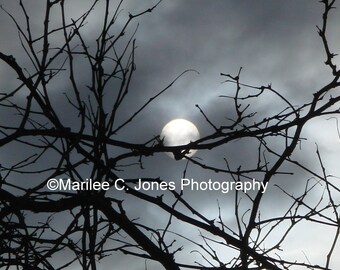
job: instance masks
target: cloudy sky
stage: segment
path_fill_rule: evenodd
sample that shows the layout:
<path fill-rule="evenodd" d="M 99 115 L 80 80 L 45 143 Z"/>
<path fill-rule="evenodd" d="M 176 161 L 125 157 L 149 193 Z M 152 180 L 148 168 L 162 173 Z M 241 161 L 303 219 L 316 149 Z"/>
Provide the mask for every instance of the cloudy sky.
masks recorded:
<path fill-rule="evenodd" d="M 226 78 L 219 73 L 237 74 L 239 67 L 243 68 L 241 75 L 242 82 L 258 86 L 271 84 L 279 92 L 288 98 L 293 105 L 303 104 L 312 98 L 312 94 L 329 81 L 330 73 L 324 65 L 325 55 L 315 26 L 321 24 L 322 5 L 318 1 L 302 0 L 298 1 L 292 0 L 279 1 L 261 0 L 226 1 L 218 0 L 207 1 L 201 0 L 163 0 L 153 12 L 138 19 L 139 26 L 136 35 L 136 63 L 137 69 L 131 85 L 131 94 L 122 107 L 119 117 L 123 122 L 153 96 L 170 83 L 185 70 L 193 70 L 186 73 L 167 91 L 141 113 L 134 122 L 128 126 L 116 137 L 132 143 L 142 143 L 159 134 L 166 123 L 175 118 L 184 118 L 196 124 L 202 137 L 213 132 L 195 105 L 199 104 L 211 121 L 217 125 L 226 124 L 226 118 L 234 116 L 231 103 L 217 96 L 231 94 L 235 87 L 230 84 L 222 83 Z M 339 175 L 338 163 L 339 139 L 336 132 L 336 121 L 321 119 L 307 126 L 303 135 L 310 139 L 295 155 L 302 163 L 312 167 L 317 165 L 315 142 L 319 145 L 330 174 Z M 300 226 L 287 241 L 287 258 L 305 260 L 305 255 L 312 263 L 322 264 L 329 247 L 329 235 L 324 235 L 317 226 L 309 231 Z M 176 161 L 163 154 L 158 154 L 154 157 L 146 158 L 143 171 L 132 167 L 121 174 L 128 177 L 161 177 L 165 179 L 180 179 L 186 164 L 185 161 Z M 199 151 L 196 156 L 205 160 L 207 164 L 223 166 L 223 158 L 226 157 L 232 166 L 247 165 L 256 155 L 254 145 L 241 142 L 219 148 L 210 152 Z M 228 203 L 232 203 L 232 198 L 217 192 L 189 192 L 186 197 L 203 213 L 210 217 L 217 217 L 217 198 L 222 202 L 226 217 L 232 219 Z M 14 55 L 22 63 L 27 63 L 18 41 L 17 33 L 7 16 L 0 16 L 0 51 Z M 267 215 L 274 215 L 287 200 L 284 196 L 271 186 L 266 197 L 267 204 L 262 211 Z M 278 103 L 269 97 L 251 105 L 262 116 L 284 109 L 284 104 Z M 120 17 L 123 22 L 128 12 L 137 13 L 153 5 L 158 1 L 126 0 Z M 334 51 L 340 51 L 339 40 L 340 12 L 335 10 L 330 21 L 330 40 Z M 279 181 L 287 181 L 283 185 L 289 190 L 301 191 L 307 176 L 297 170 L 294 176 L 276 179 Z M 90 43 L 98 34 L 99 25 L 101 21 L 100 10 L 96 10 L 85 29 L 84 36 Z M 63 107 L 65 100 L 58 92 L 59 88 L 65 89 L 69 86 L 60 79 L 58 86 L 54 86 L 56 103 L 61 104 L 60 112 L 71 127 L 75 118 L 69 117 L 70 112 Z M 188 177 L 203 179 L 226 179 L 226 175 L 219 175 L 190 165 L 187 173 Z M 32 23 L 38 28 L 42 21 L 43 1 L 33 1 L 27 5 L 32 15 Z M 0 68 L 0 90 L 16 85 L 11 79 L 13 75 L 1 63 Z M 80 10 L 88 1 L 72 1 L 68 8 L 69 15 L 76 17 Z M 145 220 L 159 217 L 159 210 L 143 205 Z M 118 269 L 123 269 L 128 262 L 130 269 L 141 269 L 137 264 L 134 268 L 129 258 L 120 258 L 115 260 Z M 17 16 L 21 16 L 16 9 L 15 0 L 2 0 L 3 6 Z M 137 217 L 141 210 L 134 205 L 127 204 L 131 217 Z M 14 158 L 1 155 L 1 163 L 10 163 Z M 86 81 L 86 72 L 79 67 L 79 78 Z M 340 259 L 335 259 L 332 266 L 335 270 L 340 267 Z M 194 233 L 187 228 L 189 236 L 198 237 L 197 231 Z M 103 262 L 103 270 L 111 263 L 109 259 Z M 188 256 L 190 250 L 186 250 L 182 259 Z M 298 234 L 302 237 L 297 242 L 295 238 Z M 136 21 L 131 31 L 138 25 Z M 335 248 L 340 253 L 340 245 Z M 295 170 L 290 166 L 287 170 Z M 155 270 L 159 266 L 152 266 Z"/>

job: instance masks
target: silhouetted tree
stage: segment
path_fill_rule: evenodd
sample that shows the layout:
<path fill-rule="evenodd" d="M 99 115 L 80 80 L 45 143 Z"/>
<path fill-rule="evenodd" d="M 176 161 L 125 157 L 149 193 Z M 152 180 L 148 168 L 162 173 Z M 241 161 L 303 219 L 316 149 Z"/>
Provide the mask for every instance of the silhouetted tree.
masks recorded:
<path fill-rule="evenodd" d="M 236 75 L 220 74 L 236 87 L 234 93 L 220 97 L 233 101 L 235 116 L 224 123 L 215 123 L 198 104 L 198 109 L 211 128 L 210 134 L 185 146 L 165 146 L 158 135 L 143 143 L 124 140 L 120 135 L 146 107 L 171 87 L 183 73 L 139 108 L 130 108 L 130 116 L 122 115 L 124 102 L 134 97 L 132 79 L 136 69 L 135 60 L 136 42 L 131 24 L 139 17 L 153 11 L 158 4 L 137 14 L 129 14 L 124 22 L 121 13 L 122 0 L 115 5 L 110 0 L 93 0 L 91 6 L 77 19 L 67 13 L 68 0 L 46 0 L 43 24 L 38 26 L 32 24 L 27 1 L 19 0 L 20 16 L 2 9 L 12 20 L 18 32 L 23 51 L 28 61 L 0 52 L 1 62 L 17 76 L 16 86 L 1 91 L 0 101 L 2 118 L 0 143 L 3 152 L 17 156 L 9 158 L 13 164 L 2 161 L 0 188 L 0 269 L 65 269 L 79 264 L 83 269 L 97 269 L 100 260 L 117 252 L 147 260 L 157 261 L 166 269 L 287 269 L 299 266 L 310 269 L 329 269 L 339 239 L 339 188 L 327 173 L 320 152 L 316 152 L 321 168 L 310 168 L 296 160 L 293 155 L 302 140 L 301 134 L 305 125 L 319 116 L 338 116 L 340 96 L 338 92 L 340 72 L 334 62 L 335 53 L 331 51 L 326 34 L 329 13 L 334 7 L 334 1 L 321 1 L 324 7 L 322 23 L 318 30 L 326 55 L 326 63 L 332 75 L 330 81 L 312 95 L 307 103 L 300 105 L 293 104 L 270 85 L 251 85 L 241 81 L 241 69 Z M 129 173 L 130 168 L 138 166 L 142 169 L 145 158 L 161 152 L 173 152 L 177 159 L 187 159 L 187 165 L 200 167 L 230 178 L 235 184 L 255 179 L 263 186 L 257 192 L 247 193 L 242 190 L 234 190 L 234 214 L 232 223 L 225 221 L 223 207 L 218 206 L 219 212 L 214 219 L 205 216 L 186 199 L 182 191 L 170 189 L 153 193 L 134 189 L 139 179 L 135 172 Z M 319 226 L 334 233 L 325 261 L 315 265 L 309 262 L 287 259 L 282 248 L 292 230 L 299 224 L 306 226 Z M 204 160 L 187 156 L 188 149 L 209 150 L 213 151 L 234 142 L 248 141 L 255 143 L 258 150 L 257 160 L 235 169 L 225 159 L 225 167 L 219 167 Z M 263 185 L 274 184 L 292 203 L 276 215 L 261 217 L 261 211 L 265 196 Z M 283 169 L 289 163 L 301 169 L 308 175 L 303 194 L 290 193 L 285 185 L 278 185 L 274 178 L 292 174 Z M 131 207 L 126 206 L 130 201 L 141 206 L 151 205 L 163 212 L 163 222 L 145 222 L 130 214 Z M 268 92 L 278 105 L 279 111 L 259 119 L 252 105 L 267 97 Z M 96 12 L 100 13 L 102 25 L 95 39 L 89 41 L 85 25 Z M 49 179 L 68 179 L 75 190 L 48 190 Z M 195 252 L 201 256 L 201 262 L 188 258 L 184 263 L 178 256 L 187 250 L 185 242 L 196 246 Z M 90 178 L 101 183 L 109 183 L 110 189 L 77 190 L 78 186 L 88 183 Z M 193 239 L 177 228 L 197 228 L 201 238 Z M 152 176 L 141 179 L 146 182 L 167 183 L 170 179 Z M 322 189 L 318 198 L 310 199 L 310 193 Z M 59 254 L 65 258 L 57 264 L 54 259 Z"/>

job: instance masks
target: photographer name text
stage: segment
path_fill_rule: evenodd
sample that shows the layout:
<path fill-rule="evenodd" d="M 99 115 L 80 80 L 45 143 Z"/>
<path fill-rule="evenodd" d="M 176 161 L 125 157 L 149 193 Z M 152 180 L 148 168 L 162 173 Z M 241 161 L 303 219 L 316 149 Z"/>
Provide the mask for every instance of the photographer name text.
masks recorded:
<path fill-rule="evenodd" d="M 199 191 L 219 191 L 223 193 L 227 193 L 231 191 L 242 191 L 246 193 L 250 191 L 259 191 L 262 193 L 266 192 L 268 183 L 264 183 L 253 179 L 250 181 L 240 181 L 236 182 L 226 181 L 215 181 L 211 179 L 198 181 L 191 178 L 183 178 L 178 181 L 155 181 L 145 180 L 141 178 L 133 185 L 127 185 L 126 181 L 122 178 L 117 179 L 111 183 L 104 181 L 96 181 L 90 178 L 83 181 L 74 181 L 70 178 L 66 179 L 61 179 L 52 178 L 47 181 L 47 188 L 51 191 L 92 191 L 108 190 L 112 188 L 120 191 L 132 189 L 136 191 L 164 191 L 168 190 L 172 191 L 178 189 L 182 191 L 186 190 Z"/>

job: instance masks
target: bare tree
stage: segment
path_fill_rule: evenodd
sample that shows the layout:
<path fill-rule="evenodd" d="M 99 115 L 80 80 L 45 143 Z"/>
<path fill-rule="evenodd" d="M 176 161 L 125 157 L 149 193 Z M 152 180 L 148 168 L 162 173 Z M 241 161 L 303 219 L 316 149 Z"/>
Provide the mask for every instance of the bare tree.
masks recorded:
<path fill-rule="evenodd" d="M 46 0 L 44 23 L 38 27 L 32 25 L 26 2 L 19 0 L 21 17 L 2 9 L 12 20 L 18 31 L 22 49 L 30 63 L 25 66 L 14 56 L 0 52 L 0 60 L 17 76 L 17 86 L 2 92 L 0 102 L 3 115 L 9 119 L 1 122 L 0 145 L 5 152 L 18 152 L 16 161 L 9 165 L 2 161 L 0 189 L 0 269 L 65 269 L 78 264 L 84 269 L 97 269 L 101 260 L 117 252 L 144 260 L 157 261 L 166 269 L 287 269 L 299 266 L 306 269 L 330 269 L 339 237 L 339 189 L 323 165 L 322 153 L 315 151 L 320 163 L 320 168 L 310 168 L 294 158 L 294 154 L 302 139 L 301 134 L 305 125 L 317 117 L 338 115 L 340 98 L 338 92 L 340 72 L 334 62 L 335 53 L 331 51 L 326 34 L 329 15 L 336 1 L 323 0 L 324 11 L 321 25 L 318 29 L 326 56 L 326 63 L 332 76 L 330 81 L 312 95 L 309 102 L 301 105 L 293 104 L 270 85 L 257 86 L 245 83 L 241 78 L 241 70 L 235 75 L 221 73 L 226 82 L 235 86 L 233 93 L 220 96 L 233 102 L 235 116 L 224 123 L 216 123 L 197 105 L 202 117 L 211 126 L 211 133 L 196 141 L 183 146 L 165 146 L 160 136 L 153 136 L 143 144 L 124 140 L 118 135 L 133 122 L 147 106 L 168 90 L 185 71 L 128 116 L 120 115 L 125 101 L 133 97 L 132 79 L 136 69 L 135 58 L 136 42 L 132 23 L 139 17 L 151 12 L 158 4 L 137 14 L 129 14 L 124 24 L 120 15 L 123 0 L 113 7 L 112 1 L 95 0 L 83 14 L 75 19 L 67 13 L 68 2 L 63 0 Z M 165 190 L 152 193 L 135 189 L 140 178 L 129 171 L 132 167 L 143 168 L 144 159 L 160 152 L 173 152 L 177 160 L 186 159 L 187 165 L 200 167 L 231 178 L 234 188 L 234 226 L 225 221 L 223 207 L 218 205 L 218 215 L 213 219 L 206 217 L 187 200 L 182 191 L 170 188 L 168 179 L 151 176 L 141 181 L 151 183 L 164 184 Z M 281 247 L 298 224 L 306 226 L 320 226 L 334 234 L 325 261 L 315 265 L 309 262 L 287 259 Z M 224 168 L 187 155 L 189 149 L 214 150 L 237 141 L 252 140 L 258 151 L 257 160 L 234 169 L 226 158 Z M 269 184 L 275 185 L 291 203 L 281 214 L 268 217 L 261 216 L 265 195 L 265 187 Z M 275 178 L 292 174 L 283 170 L 288 163 L 308 174 L 303 194 L 295 194 L 276 183 Z M 129 201 L 143 205 L 150 205 L 160 210 L 166 222 L 150 224 L 134 218 L 126 205 Z M 259 119 L 252 105 L 266 97 L 269 93 L 281 107 L 277 112 Z M 99 9 L 102 25 L 96 40 L 87 40 L 86 24 Z M 201 263 L 188 258 L 185 262 L 179 259 L 181 253 L 188 251 L 185 243 L 196 246 L 195 251 L 202 259 Z M 242 184 L 255 178 L 260 187 L 256 193 L 246 193 Z M 193 239 L 177 229 L 181 227 L 198 229 L 201 238 Z M 63 104 L 56 90 L 61 80 L 67 84 L 67 89 L 63 89 Z M 61 178 L 69 190 L 52 190 Z M 311 200 L 310 195 L 316 190 L 321 190 L 319 198 Z M 66 258 L 57 265 L 54 259 L 59 253 Z M 74 115 L 78 121 L 69 121 Z M 63 227 L 55 225 L 62 220 Z M 279 148 L 273 141 L 282 143 Z M 93 178 L 97 184 L 90 183 Z"/>

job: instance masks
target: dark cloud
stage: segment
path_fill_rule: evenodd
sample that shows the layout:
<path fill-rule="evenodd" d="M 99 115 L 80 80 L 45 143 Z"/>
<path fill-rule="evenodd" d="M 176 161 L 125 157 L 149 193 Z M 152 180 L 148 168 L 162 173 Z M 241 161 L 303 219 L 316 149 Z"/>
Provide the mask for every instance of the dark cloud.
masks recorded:
<path fill-rule="evenodd" d="M 234 115 L 232 103 L 217 96 L 229 94 L 235 89 L 233 85 L 220 83 L 226 78 L 219 76 L 220 72 L 236 74 L 240 67 L 244 67 L 241 78 L 246 83 L 261 85 L 272 83 L 274 88 L 291 99 L 294 105 L 312 99 L 312 94 L 330 77 L 323 63 L 325 58 L 315 25 L 321 22 L 322 6 L 316 1 L 272 1 L 266 0 L 254 1 L 250 0 L 244 1 L 164 0 L 153 12 L 140 19 L 140 24 L 136 36 L 137 41 L 136 60 L 137 70 L 133 79 L 129 96 L 122 106 L 119 116 L 120 123 L 124 122 L 147 101 L 170 83 L 185 70 L 192 69 L 196 70 L 184 74 L 170 89 L 153 102 L 129 125 L 117 134 L 117 138 L 136 143 L 144 143 L 159 134 L 166 123 L 175 118 L 185 118 L 195 123 L 203 136 L 211 133 L 212 129 L 194 105 L 198 103 L 216 126 L 227 122 L 226 118 Z M 223 157 L 227 159 L 232 167 L 255 165 L 257 150 L 255 142 L 247 141 L 221 147 L 215 151 L 198 151 L 196 156 L 202 158 L 207 165 L 226 166 Z M 122 175 L 128 177 L 160 177 L 166 180 L 173 179 L 177 182 L 182 176 L 186 165 L 185 161 L 176 161 L 163 154 L 158 154 L 144 159 L 144 171 L 137 166 L 126 168 Z M 232 222 L 230 211 L 234 199 L 231 194 L 227 196 L 217 192 L 189 192 L 184 196 L 203 213 L 212 218 L 217 214 L 217 198 L 226 212 L 226 220 Z M 0 16 L 1 32 L 0 49 L 6 53 L 13 52 L 20 60 L 23 56 L 15 29 L 6 16 Z M 69 126 L 75 127 L 77 119 L 61 92 L 66 92 L 70 85 L 61 77 L 53 88 L 53 100 L 60 105 L 59 111 L 62 119 Z M 142 203 L 136 204 L 136 200 L 131 198 L 125 204 L 131 218 L 140 217 L 143 221 L 164 223 L 160 210 Z M 275 100 L 272 95 L 258 103 L 254 103 L 251 108 L 259 112 L 259 118 L 280 110 L 287 105 Z M 288 201 L 274 186 L 270 186 L 266 199 L 269 205 L 264 207 L 264 214 L 272 214 L 280 210 L 282 202 Z M 293 176 L 279 176 L 276 181 L 291 190 L 301 191 L 304 187 L 300 184 L 307 176 L 297 170 Z M 187 172 L 187 177 L 201 179 L 222 179 L 231 180 L 230 176 L 203 170 L 197 166 L 190 165 Z M 126 18 L 127 12 L 138 12 L 152 5 L 156 1 L 126 1 L 119 25 Z M 97 35 L 102 16 L 92 16 L 87 26 L 85 38 L 91 42 Z M 39 27 L 41 23 L 41 5 L 33 2 L 28 4 L 32 17 L 33 24 Z M 1 64 L 1 90 L 13 87 L 11 80 L 3 78 L 14 78 Z M 132 263 L 119 256 L 115 258 L 117 268 L 124 268 L 128 262 L 130 269 L 140 269 L 140 265 Z M 298 152 L 295 156 L 311 167 L 317 163 L 315 159 Z M 80 64 L 78 79 L 85 86 L 88 79 L 86 70 Z M 71 14 L 79 13 L 78 7 L 85 4 L 78 0 L 75 5 L 70 4 L 67 11 Z M 9 10 L 19 16 L 13 9 L 14 1 L 1 1 Z M 2 163 L 11 163 L 13 159 L 2 154 Z M 283 146 L 272 140 L 272 146 L 278 149 Z M 315 134 L 315 129 L 307 129 L 306 135 Z M 197 232 L 188 231 L 188 236 L 197 237 Z M 339 15 L 336 10 L 337 17 L 331 23 L 339 24 Z M 335 160 L 336 153 L 332 151 L 329 161 Z M 331 150 L 327 145 L 322 145 L 326 153 Z M 8 115 L 2 114 L 2 121 L 6 121 Z M 316 262 L 319 254 L 309 253 L 314 256 Z M 289 248 L 296 243 L 292 238 Z M 288 165 L 287 170 L 296 170 Z M 114 96 L 108 93 L 108 100 Z M 162 269 L 156 265 L 154 269 Z M 182 225 L 178 222 L 177 229 Z M 336 143 L 336 137 L 331 140 Z M 103 262 L 103 269 L 107 268 Z"/>

